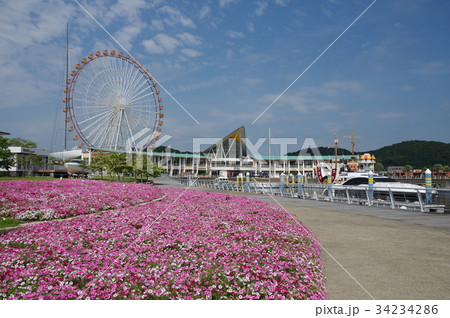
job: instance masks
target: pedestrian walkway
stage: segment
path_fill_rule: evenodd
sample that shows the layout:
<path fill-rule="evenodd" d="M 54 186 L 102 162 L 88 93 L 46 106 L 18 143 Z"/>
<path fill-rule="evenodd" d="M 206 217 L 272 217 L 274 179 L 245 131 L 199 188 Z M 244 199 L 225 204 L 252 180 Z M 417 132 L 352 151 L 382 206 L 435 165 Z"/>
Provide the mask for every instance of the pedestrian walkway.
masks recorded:
<path fill-rule="evenodd" d="M 286 210 L 292 213 L 307 227 L 313 232 L 320 242 L 323 250 L 324 272 L 327 279 L 328 299 L 450 299 L 450 236 L 450 214 L 436 214 L 386 209 L 283 197 L 230 192 L 230 194 L 247 196 L 281 206 Z M 175 180 L 163 177 L 156 179 L 156 186 L 186 188 Z"/>

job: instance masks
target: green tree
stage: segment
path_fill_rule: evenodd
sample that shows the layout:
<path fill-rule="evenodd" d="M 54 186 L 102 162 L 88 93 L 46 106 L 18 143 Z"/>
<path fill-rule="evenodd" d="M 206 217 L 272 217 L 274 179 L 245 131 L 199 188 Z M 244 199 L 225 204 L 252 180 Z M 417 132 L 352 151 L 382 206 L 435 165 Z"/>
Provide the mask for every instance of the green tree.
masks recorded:
<path fill-rule="evenodd" d="M 402 170 L 404 172 L 409 172 L 413 170 L 413 167 L 410 165 L 405 165 Z"/>
<path fill-rule="evenodd" d="M 148 172 L 147 172 L 150 177 L 155 178 L 160 177 L 164 170 L 161 166 L 160 168 L 156 163 L 151 163 L 153 166 L 154 167 L 150 168 Z"/>
<path fill-rule="evenodd" d="M 126 164 L 126 155 L 123 153 L 111 153 L 106 156 L 105 167 L 108 173 L 111 177 L 112 177 L 114 173 L 117 177 L 120 182 L 120 174 L 128 170 L 129 170 L 129 168 Z"/>
<path fill-rule="evenodd" d="M 382 163 L 378 162 L 376 164 L 375 162 L 374 169 L 377 172 L 383 171 L 384 169 L 384 167 Z"/>
<path fill-rule="evenodd" d="M 25 139 L 18 137 L 16 138 L 10 138 L 9 141 L 10 146 L 12 146 L 28 148 L 34 149 L 37 148 L 37 144 L 35 142 Z"/>
<path fill-rule="evenodd" d="M 442 164 L 434 164 L 431 169 L 431 171 L 436 172 L 444 170 L 444 168 Z"/>
<path fill-rule="evenodd" d="M 95 171 L 100 172 L 101 179 L 103 179 L 103 171 L 106 165 L 107 161 L 107 155 L 105 152 L 101 151 L 97 152 L 95 152 L 92 157 L 91 163 L 90 167 L 92 171 L 97 172 Z"/>
<path fill-rule="evenodd" d="M 9 140 L 0 136 L 0 168 L 9 171 L 10 167 L 14 166 L 14 159 L 13 155 L 9 149 L 8 148 L 9 144 Z"/>
<path fill-rule="evenodd" d="M 443 170 L 446 172 L 450 172 L 450 166 L 447 165 L 443 167 Z"/>
<path fill-rule="evenodd" d="M 136 182 L 138 175 L 142 179 L 147 179 L 150 177 L 155 178 L 161 176 L 163 169 L 159 167 L 156 163 L 151 162 L 151 158 L 146 155 L 142 154 L 132 154 L 132 163 L 130 167 L 130 171 L 134 176 Z"/>

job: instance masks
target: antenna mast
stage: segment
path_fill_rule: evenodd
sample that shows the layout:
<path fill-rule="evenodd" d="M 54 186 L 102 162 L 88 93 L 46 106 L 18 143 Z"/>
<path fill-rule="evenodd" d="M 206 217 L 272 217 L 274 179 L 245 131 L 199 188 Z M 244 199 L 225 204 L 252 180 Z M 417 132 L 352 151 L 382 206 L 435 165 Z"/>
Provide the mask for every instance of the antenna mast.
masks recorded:
<path fill-rule="evenodd" d="M 361 136 L 356 136 L 354 135 L 354 131 L 352 128 L 352 135 L 350 136 L 343 136 L 343 138 L 351 138 L 352 152 L 352 157 L 354 156 L 355 140 L 355 138 L 361 138 Z"/>
<path fill-rule="evenodd" d="M 67 22 L 66 35 L 66 77 L 64 82 L 66 86 L 67 85 L 67 81 L 69 74 L 69 22 Z M 65 121 L 64 141 L 64 151 L 68 150 L 67 149 L 67 118 L 65 118 L 64 123 Z M 68 89 L 65 89 L 66 93 L 66 100 L 68 100 L 68 93 L 69 95 Z M 65 107 L 67 107 L 67 104 L 65 104 Z"/>

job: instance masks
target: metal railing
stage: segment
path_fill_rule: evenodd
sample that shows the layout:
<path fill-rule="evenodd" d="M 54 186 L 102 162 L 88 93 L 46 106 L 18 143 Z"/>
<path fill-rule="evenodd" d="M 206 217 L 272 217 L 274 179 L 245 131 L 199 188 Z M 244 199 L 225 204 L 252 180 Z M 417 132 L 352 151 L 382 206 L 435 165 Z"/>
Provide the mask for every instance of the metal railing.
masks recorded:
<path fill-rule="evenodd" d="M 302 199 L 317 200 L 367 206 L 375 206 L 396 209 L 402 209 L 415 210 L 423 212 L 434 212 L 443 213 L 445 209 L 445 205 L 433 204 L 430 200 L 425 190 L 418 190 L 418 189 L 406 191 L 402 188 L 382 188 L 372 189 L 368 187 L 348 187 L 323 184 L 301 184 L 293 183 L 267 182 L 259 182 L 255 180 L 251 182 L 238 183 L 233 181 L 204 180 L 191 178 L 182 178 L 180 182 L 187 186 L 227 191 L 247 192 L 252 193 L 293 197 Z M 432 194 L 433 202 L 436 195 Z"/>

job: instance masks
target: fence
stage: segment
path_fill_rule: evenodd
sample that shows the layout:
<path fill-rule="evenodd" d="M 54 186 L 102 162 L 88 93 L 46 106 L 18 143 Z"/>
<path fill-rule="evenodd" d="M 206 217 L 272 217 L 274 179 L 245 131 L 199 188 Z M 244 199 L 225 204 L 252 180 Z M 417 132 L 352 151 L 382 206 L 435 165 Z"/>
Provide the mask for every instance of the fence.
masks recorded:
<path fill-rule="evenodd" d="M 350 204 L 356 204 L 366 206 L 375 206 L 396 209 L 402 209 L 415 210 L 423 212 L 431 212 L 444 213 L 445 209 L 445 205 L 433 204 L 438 191 L 434 190 L 430 203 L 426 190 L 413 189 L 395 188 L 390 187 L 373 189 L 368 186 L 355 188 L 356 187 L 346 187 L 339 185 L 291 183 L 269 182 L 243 182 L 207 180 L 185 178 L 179 180 L 186 186 L 227 191 L 248 192 L 259 194 L 276 195 L 292 197 L 302 199 L 317 200 Z"/>

